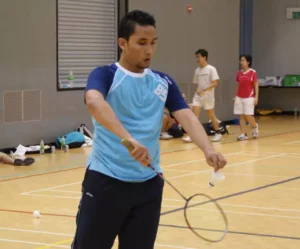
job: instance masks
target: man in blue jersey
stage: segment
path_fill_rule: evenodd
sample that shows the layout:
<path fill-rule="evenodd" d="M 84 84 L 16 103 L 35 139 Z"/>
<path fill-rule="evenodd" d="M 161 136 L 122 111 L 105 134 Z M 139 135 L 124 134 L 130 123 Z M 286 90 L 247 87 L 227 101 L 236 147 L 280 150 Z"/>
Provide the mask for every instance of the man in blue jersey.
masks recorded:
<path fill-rule="evenodd" d="M 226 162 L 223 156 L 215 151 L 208 139 L 201 124 L 189 108 L 172 78 L 163 73 L 151 70 L 148 68 L 156 47 L 157 38 L 154 17 L 144 11 L 131 11 L 120 21 L 118 44 L 122 51 L 121 57 L 118 63 L 96 68 L 90 73 L 86 87 L 85 100 L 89 111 L 93 118 L 94 130 L 94 143 L 92 152 L 87 163 L 87 168 L 83 185 L 82 196 L 77 217 L 77 228 L 75 238 L 72 245 L 72 249 L 111 249 L 115 239 L 118 235 L 119 249 L 153 249 L 158 227 L 161 208 L 162 197 L 164 182 L 147 166 L 151 162 L 158 172 L 162 172 L 160 165 L 160 155 L 159 138 L 161 130 L 164 107 L 166 107 L 179 122 L 204 153 L 208 164 L 217 170 L 224 167 Z M 134 150 L 130 153 L 120 142 L 124 137 L 132 143 Z"/>

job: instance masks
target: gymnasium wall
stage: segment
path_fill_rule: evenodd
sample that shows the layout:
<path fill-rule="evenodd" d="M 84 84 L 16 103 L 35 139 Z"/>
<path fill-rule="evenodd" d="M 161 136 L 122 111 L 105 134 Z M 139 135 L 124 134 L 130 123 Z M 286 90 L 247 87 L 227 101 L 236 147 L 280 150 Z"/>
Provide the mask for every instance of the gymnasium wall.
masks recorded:
<path fill-rule="evenodd" d="M 226 120 L 232 119 L 233 115 L 233 104 L 232 100 L 235 93 L 235 78 L 238 67 L 239 47 L 240 0 L 192 0 L 188 1 L 182 0 L 129 0 L 129 10 L 138 9 L 142 9 L 153 13 L 157 21 L 157 27 L 159 40 L 156 54 L 151 67 L 170 74 L 176 81 L 182 90 L 187 94 L 190 102 L 195 89 L 191 84 L 194 71 L 197 66 L 194 53 L 198 48 L 206 48 L 209 52 L 209 62 L 216 67 L 220 75 L 221 81 L 216 91 L 216 112 L 219 119 Z M 193 10 L 191 15 L 187 14 L 187 4 L 192 4 Z M 206 121 L 206 115 L 202 115 L 201 120 Z"/>
<path fill-rule="evenodd" d="M 74 129 L 78 124 L 85 123 L 90 126 L 91 122 L 83 101 L 83 91 L 57 92 L 56 87 L 56 0 L 0 0 L 0 28 L 1 32 L 0 49 L 0 148 L 4 148 L 16 146 L 20 143 L 25 145 L 39 142 L 42 138 L 46 141 L 53 141 L 57 136 Z M 8 123 L 3 123 L 4 109 L 3 104 L 3 91 L 19 91 L 21 90 L 41 90 L 41 104 L 36 97 L 34 103 L 30 103 L 32 98 L 25 99 L 26 113 L 22 114 L 18 113 L 20 101 L 19 97 L 17 93 L 10 96 L 12 100 L 7 100 L 5 113 L 9 116 L 14 115 L 18 116 L 35 117 L 40 118 L 38 111 L 41 109 L 41 121 L 31 121 Z"/>
<path fill-rule="evenodd" d="M 0 49 L 0 149 L 19 145 L 36 144 L 43 138 L 45 142 L 53 141 L 56 137 L 74 129 L 78 124 L 85 123 L 91 128 L 91 121 L 83 102 L 83 91 L 57 92 L 56 85 L 56 0 L 0 0 L 0 28 L 1 32 Z M 194 89 L 190 88 L 194 70 L 197 66 L 194 53 L 200 46 L 209 50 L 209 62 L 217 67 L 221 80 L 216 92 L 216 106 L 218 119 L 227 120 L 232 118 L 232 99 L 235 87 L 234 80 L 236 71 L 238 67 L 237 61 L 239 50 L 239 0 L 189 0 L 193 7 L 193 15 L 187 15 L 186 10 L 187 1 L 161 0 L 129 0 L 129 9 L 139 8 L 153 12 L 158 22 L 159 46 L 152 67 L 170 74 L 178 83 L 183 91 L 187 92 L 190 100 Z M 5 123 L 4 116 L 16 121 L 16 122 Z M 5 108 L 3 92 L 10 91 L 5 100 Z M 124 0 L 120 0 L 124 10 Z M 30 121 L 34 118 L 38 121 Z M 20 107 L 23 101 L 24 106 Z"/>
<path fill-rule="evenodd" d="M 300 74 L 300 68 L 299 64 L 300 60 L 300 20 L 286 20 L 286 8 L 293 7 L 300 7 L 300 0 L 254 0 L 253 21 L 253 56 L 254 62 L 253 66 L 258 73 L 259 78 L 264 78 L 267 76 L 281 76 L 287 74 Z M 279 107 L 286 111 L 292 111 L 296 106 L 299 110 L 300 104 L 300 88 L 286 89 L 261 89 L 260 100 L 259 106 L 265 108 Z"/>

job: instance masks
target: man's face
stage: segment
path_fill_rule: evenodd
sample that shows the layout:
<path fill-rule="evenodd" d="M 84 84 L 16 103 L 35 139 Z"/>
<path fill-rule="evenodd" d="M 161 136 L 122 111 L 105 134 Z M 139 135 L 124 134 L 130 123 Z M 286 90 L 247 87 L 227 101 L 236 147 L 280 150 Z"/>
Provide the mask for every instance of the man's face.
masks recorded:
<path fill-rule="evenodd" d="M 156 32 L 156 28 L 152 26 L 145 26 L 135 25 L 135 31 L 130 37 L 128 41 L 122 38 L 119 39 L 119 44 L 123 51 L 122 52 L 125 60 L 131 65 L 139 69 L 144 69 L 149 67 L 151 62 L 152 57 L 156 49 L 156 43 L 157 39 Z"/>
<path fill-rule="evenodd" d="M 197 54 L 196 56 L 197 62 L 200 66 L 205 64 L 206 62 L 206 57 L 204 57 L 200 54 Z"/>

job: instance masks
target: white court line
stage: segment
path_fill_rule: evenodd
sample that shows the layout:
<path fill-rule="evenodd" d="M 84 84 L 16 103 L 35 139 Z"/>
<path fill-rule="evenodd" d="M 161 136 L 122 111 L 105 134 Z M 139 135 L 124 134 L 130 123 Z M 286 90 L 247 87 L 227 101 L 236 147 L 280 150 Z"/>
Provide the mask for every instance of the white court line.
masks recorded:
<path fill-rule="evenodd" d="M 82 193 L 79 191 L 71 191 L 63 190 L 49 189 L 50 190 L 46 190 L 44 191 L 51 192 L 57 192 L 72 193 Z"/>
<path fill-rule="evenodd" d="M 244 153 L 241 155 L 250 156 L 268 156 L 276 154 L 279 154 L 277 153 L 270 154 L 268 153 Z"/>
<path fill-rule="evenodd" d="M 281 153 L 283 154 L 269 156 L 267 157 L 254 159 L 252 160 L 245 161 L 238 163 L 230 164 L 225 167 L 225 169 L 230 167 L 242 165 L 246 163 L 256 162 L 258 161 L 265 160 L 277 157 L 284 156 L 285 154 L 286 153 Z M 169 180 L 174 179 L 176 179 L 188 176 L 199 174 L 203 173 L 212 172 L 212 169 L 207 169 L 209 170 L 202 170 L 197 172 L 181 175 L 173 177 L 168 178 Z"/>
<path fill-rule="evenodd" d="M 246 205 L 232 204 L 223 204 L 223 203 L 219 205 L 223 206 L 236 207 L 240 207 L 254 209 L 268 210 L 277 211 L 294 212 L 299 212 L 300 214 L 300 210 L 296 209 L 285 209 L 269 207 L 253 206 Z M 185 203 L 185 201 L 180 199 L 162 199 L 164 200 L 174 202 L 180 202 Z M 199 203 L 199 201 L 191 201 L 191 203 Z"/>
<path fill-rule="evenodd" d="M 82 183 L 82 181 L 78 182 L 72 183 L 69 184 L 59 185 L 47 188 L 40 189 L 27 192 L 21 193 L 23 195 L 28 195 L 28 194 L 42 191 L 46 191 L 62 187 L 70 186 Z M 163 169 L 171 167 L 174 167 L 179 165 L 191 163 L 196 162 L 204 161 L 206 160 L 204 157 L 203 159 L 197 160 L 187 161 L 174 164 L 167 165 L 165 166 L 161 166 L 162 170 Z M 241 154 L 244 152 L 234 152 L 236 153 L 232 153 L 224 154 L 224 156 L 225 156 Z"/>
<path fill-rule="evenodd" d="M 285 145 L 289 145 L 300 144 L 300 140 L 296 140 L 289 142 L 283 144 Z"/>
<path fill-rule="evenodd" d="M 289 156 L 284 156 L 290 158 L 295 158 L 300 159 L 300 155 L 287 155 Z"/>
<path fill-rule="evenodd" d="M 241 176 L 258 177 L 275 178 L 289 178 L 294 176 L 290 176 L 274 175 L 267 175 L 255 174 L 251 174 L 235 173 L 224 173 L 224 175 Z M 171 169 L 167 169 L 166 171 L 183 172 L 191 172 L 189 173 L 195 172 L 199 172 L 199 170 L 183 170 Z M 71 193 L 74 191 L 58 191 L 61 192 L 71 192 Z M 76 193 L 81 193 L 79 192 L 73 192 Z M 51 191 L 53 190 L 48 190 Z"/>
<path fill-rule="evenodd" d="M 54 189 L 62 187 L 70 186 L 82 183 L 82 181 L 78 182 L 76 182 L 68 184 L 54 186 L 54 187 L 45 188 L 31 191 L 22 193 L 20 194 L 25 195 L 32 193 L 42 191 L 46 191 L 52 189 Z"/>
<path fill-rule="evenodd" d="M 26 195 L 37 192 L 43 191 L 47 191 L 55 189 L 62 187 L 70 186 L 83 183 L 82 182 L 81 180 L 80 182 L 76 182 L 68 184 L 60 185 L 55 186 L 47 188 L 39 189 L 27 192 L 21 193 L 22 195 Z M 162 168 L 163 170 L 168 168 L 173 167 L 180 165 L 185 164 L 196 162 L 204 161 L 206 159 L 204 158 L 200 160 L 195 160 L 177 163 L 164 166 L 162 166 Z M 205 170 L 201 171 L 194 171 L 189 174 L 177 176 L 169 178 L 170 179 L 174 179 L 190 175 L 192 175 L 207 172 L 212 171 L 210 170 Z M 260 160 L 264 160 L 264 158 L 258 158 L 258 159 L 247 161 L 232 165 L 228 165 L 226 168 L 237 165 Z M 243 155 L 244 152 L 234 152 L 236 153 L 232 153 L 224 154 L 225 156 L 234 155 Z M 266 159 L 279 156 L 285 155 L 286 153 L 283 154 L 270 156 L 265 158 Z M 270 153 L 276 153 L 274 152 L 267 152 Z M 62 196 L 58 197 L 56 198 L 62 198 L 60 197 Z"/>
<path fill-rule="evenodd" d="M 0 238 L 0 241 L 12 243 L 28 244 L 35 245 L 44 246 L 48 246 L 60 248 L 70 248 L 70 246 L 57 245 L 53 244 L 40 243 L 38 242 L 26 241 L 14 240 L 4 239 Z"/>
<path fill-rule="evenodd" d="M 200 170 L 188 170 L 174 169 L 164 169 L 164 171 L 168 171 L 181 172 L 197 172 Z"/>
<path fill-rule="evenodd" d="M 174 167 L 185 164 L 193 163 L 197 162 L 206 161 L 206 159 L 204 158 L 201 159 L 188 161 L 186 161 L 182 162 L 168 165 L 164 166 L 161 166 L 161 167 L 163 170 L 169 168 Z M 223 156 L 237 155 L 242 154 L 244 153 L 242 152 L 234 152 L 236 153 L 232 153 L 224 154 Z"/>
<path fill-rule="evenodd" d="M 259 216 L 272 217 L 281 218 L 296 219 L 300 219 L 300 217 L 298 216 L 290 216 L 274 215 L 268 214 L 256 213 L 242 212 L 236 211 L 232 211 L 224 210 L 225 213 L 227 213 L 241 214 L 246 215 Z M 220 212 L 220 211 L 215 209 L 197 208 L 193 208 L 193 210 L 198 210 L 214 212 Z M 178 208 L 182 207 L 183 206 L 166 205 L 162 205 L 163 207 Z"/>
<path fill-rule="evenodd" d="M 0 230 L 15 231 L 31 233 L 42 234 L 55 235 L 59 236 L 72 237 L 75 235 L 73 234 L 67 234 L 57 233 L 42 231 L 30 230 L 18 229 L 10 228 L 0 227 Z M 47 244 L 35 242 L 27 241 L 10 240 L 2 239 L 0 237 L 0 241 L 10 242 L 14 243 L 18 243 L 29 244 L 47 246 L 65 248 L 70 248 L 70 246 L 64 246 L 52 244 Z M 182 246 L 177 246 L 164 244 L 160 244 L 156 243 L 155 246 L 162 247 L 170 248 L 185 249 L 197 249 L 195 248 L 190 248 Z"/>
<path fill-rule="evenodd" d="M 78 199 L 81 197 L 77 197 L 59 196 L 50 196 L 46 195 L 30 194 L 35 192 L 52 190 L 58 188 L 62 187 L 69 186 L 81 183 L 82 182 L 76 182 L 74 183 L 73 183 L 62 185 L 55 186 L 53 187 L 36 190 L 23 193 L 20 194 L 25 195 L 27 195 L 45 197 L 61 198 L 70 199 Z M 245 161 L 238 163 L 227 165 L 226 168 L 235 166 L 242 165 L 246 163 L 256 162 L 262 160 L 264 160 L 276 157 L 284 156 L 286 154 L 284 153 L 282 154 L 269 156 L 267 157 L 254 159 L 252 160 Z M 187 176 L 193 175 L 210 172 L 213 170 L 211 169 L 206 170 L 198 171 L 182 175 L 171 177 L 167 179 L 171 180 L 169 179 L 175 179 Z M 184 162 L 180 163 L 182 164 L 186 163 Z"/>
<path fill-rule="evenodd" d="M 268 175 L 254 174 L 250 174 L 234 173 L 224 173 L 224 175 L 228 175 L 245 176 L 258 177 L 262 177 L 277 178 L 286 178 L 295 177 L 293 176 L 289 176 L 273 175 Z"/>

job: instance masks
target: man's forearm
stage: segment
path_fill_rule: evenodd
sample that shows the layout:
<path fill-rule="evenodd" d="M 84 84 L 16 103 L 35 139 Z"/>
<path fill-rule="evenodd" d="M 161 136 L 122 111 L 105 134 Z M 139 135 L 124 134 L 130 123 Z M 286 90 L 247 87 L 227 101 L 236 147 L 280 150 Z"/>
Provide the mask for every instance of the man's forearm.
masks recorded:
<path fill-rule="evenodd" d="M 212 82 L 209 86 L 202 90 L 207 91 L 208 91 L 216 87 L 218 83 L 219 82 L 216 81 Z"/>
<path fill-rule="evenodd" d="M 131 136 L 127 130 L 126 130 L 118 119 L 113 110 L 110 106 L 106 101 L 99 98 L 100 99 L 94 99 L 88 103 L 87 102 L 88 109 L 90 113 L 98 123 L 105 127 L 108 130 L 117 136 L 121 138 L 130 138 Z"/>
<path fill-rule="evenodd" d="M 197 145 L 205 154 L 210 151 L 214 151 L 214 149 L 211 143 L 208 138 L 206 133 L 201 123 L 200 122 L 190 109 L 183 109 L 172 113 L 172 114 L 181 125 L 191 138 Z"/>

